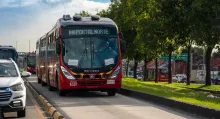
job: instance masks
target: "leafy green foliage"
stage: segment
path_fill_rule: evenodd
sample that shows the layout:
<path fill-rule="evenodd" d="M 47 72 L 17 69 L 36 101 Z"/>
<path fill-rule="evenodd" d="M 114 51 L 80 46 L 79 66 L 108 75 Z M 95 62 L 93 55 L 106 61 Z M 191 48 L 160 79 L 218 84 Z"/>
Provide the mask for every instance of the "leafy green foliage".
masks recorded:
<path fill-rule="evenodd" d="M 186 51 L 189 55 L 192 49 L 192 44 L 203 45 L 207 45 L 206 55 L 207 67 L 209 67 L 211 54 L 213 47 L 220 42 L 220 16 L 219 18 L 220 10 L 220 1 L 194 0 L 112 0 L 112 2 L 107 10 L 103 10 L 98 13 L 97 14 L 103 17 L 108 17 L 114 20 L 118 26 L 119 31 L 123 32 L 125 39 L 127 43 L 127 52 L 122 56 L 131 60 L 139 61 L 143 60 L 146 56 L 150 59 L 155 59 L 159 57 L 163 54 L 180 54 L 184 47 L 186 47 Z M 190 56 L 188 59 L 188 77 L 190 77 Z M 210 75 L 207 75 L 206 81 L 209 82 L 210 80 Z M 205 68 L 207 69 L 206 73 L 210 73 L 209 68 Z M 171 72 L 171 67 L 168 71 Z M 171 82 L 171 75 L 170 77 L 170 84 Z M 187 81 L 189 82 L 189 78 Z"/>
<path fill-rule="evenodd" d="M 80 15 L 84 17 L 88 17 L 92 15 L 90 14 L 86 11 L 83 10 L 79 13 L 75 13 L 75 15 Z"/>
<path fill-rule="evenodd" d="M 218 49 L 218 51 L 213 53 L 212 56 L 214 58 L 220 58 L 220 51 Z"/>
<path fill-rule="evenodd" d="M 206 55 L 206 85 L 211 85 L 210 76 L 210 60 L 212 51 L 216 44 L 218 44 L 220 41 L 220 26 L 220 20 L 219 16 L 220 10 L 220 1 L 215 1 L 217 0 L 212 1 L 202 0 L 198 0 L 193 2 L 193 11 L 192 9 L 194 21 L 195 26 L 193 32 L 193 36 L 199 40 L 196 43 L 200 45 L 205 45 L 207 46 Z"/>

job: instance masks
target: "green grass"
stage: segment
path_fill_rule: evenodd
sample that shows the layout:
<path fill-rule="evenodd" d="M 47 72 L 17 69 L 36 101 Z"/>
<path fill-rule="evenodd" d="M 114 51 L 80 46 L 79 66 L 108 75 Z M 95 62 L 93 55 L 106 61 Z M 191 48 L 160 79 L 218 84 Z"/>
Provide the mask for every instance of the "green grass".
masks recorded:
<path fill-rule="evenodd" d="M 180 83 L 176 83 L 170 84 L 163 82 L 164 83 L 158 82 L 160 83 L 148 82 L 142 82 L 132 78 L 123 78 L 123 87 L 126 88 L 141 92 L 149 94 L 151 94 L 163 97 L 180 101 L 188 103 L 202 106 L 206 107 L 220 110 L 220 98 L 212 98 L 206 97 L 211 93 L 205 92 L 203 92 L 195 91 L 188 88 L 199 88 L 209 90 L 213 90 L 220 91 L 220 86 L 218 85 L 214 86 L 204 87 L 204 85 L 200 84 L 191 84 L 190 86 L 186 86 L 186 84 Z"/>
<path fill-rule="evenodd" d="M 22 72 L 24 71 L 24 68 L 21 68 L 19 69 L 21 73 Z"/>
<path fill-rule="evenodd" d="M 152 86 L 154 84 L 155 85 L 159 85 L 168 87 L 173 88 L 191 88 L 200 89 L 207 90 L 216 91 L 220 91 L 220 86 L 218 85 L 205 86 L 204 84 L 197 84 L 191 83 L 188 87 L 186 84 L 182 83 L 177 83 L 173 82 L 172 84 L 168 84 L 167 82 L 161 82 L 157 84 L 154 83 L 156 82 L 149 82 L 147 83 L 152 83 Z"/>

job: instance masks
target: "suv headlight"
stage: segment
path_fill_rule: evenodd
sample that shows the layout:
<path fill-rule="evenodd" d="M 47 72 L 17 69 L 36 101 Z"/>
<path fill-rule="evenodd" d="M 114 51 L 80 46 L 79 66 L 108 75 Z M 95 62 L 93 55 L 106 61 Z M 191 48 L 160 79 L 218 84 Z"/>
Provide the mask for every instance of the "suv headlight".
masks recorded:
<path fill-rule="evenodd" d="M 61 69 L 64 75 L 67 79 L 74 80 L 75 78 L 62 66 L 61 65 Z"/>
<path fill-rule="evenodd" d="M 17 83 L 19 84 L 16 84 L 10 87 L 11 90 L 16 91 L 22 91 L 23 90 L 23 86 L 22 83 Z"/>
<path fill-rule="evenodd" d="M 117 77 L 118 74 L 120 70 L 120 64 L 112 74 L 110 77 L 110 78 L 114 78 Z"/>

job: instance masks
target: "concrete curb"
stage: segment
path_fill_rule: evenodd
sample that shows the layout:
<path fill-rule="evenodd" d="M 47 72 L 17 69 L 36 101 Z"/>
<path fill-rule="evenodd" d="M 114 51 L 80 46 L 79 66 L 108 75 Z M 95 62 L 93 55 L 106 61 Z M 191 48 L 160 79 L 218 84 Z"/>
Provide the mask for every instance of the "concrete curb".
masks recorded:
<path fill-rule="evenodd" d="M 176 109 L 181 110 L 188 113 L 195 114 L 195 115 L 207 118 L 214 119 L 219 119 L 220 115 L 220 110 L 210 109 L 208 108 L 195 105 L 189 104 L 182 102 L 177 101 L 165 98 L 153 95 L 148 94 L 135 91 L 123 88 L 117 93 L 134 98 L 143 100 L 153 102 L 153 103 L 162 105 L 167 106 L 171 108 L 172 108 Z"/>
<path fill-rule="evenodd" d="M 33 91 L 33 94 L 38 96 L 39 101 L 43 106 L 43 107 L 47 112 L 48 113 L 55 119 L 65 119 L 63 115 L 59 112 L 58 111 L 54 106 L 53 108 L 53 105 L 48 102 L 43 96 L 38 93 L 37 92 L 29 83 L 30 82 L 26 81 L 26 84 L 31 91 L 32 93 Z"/>

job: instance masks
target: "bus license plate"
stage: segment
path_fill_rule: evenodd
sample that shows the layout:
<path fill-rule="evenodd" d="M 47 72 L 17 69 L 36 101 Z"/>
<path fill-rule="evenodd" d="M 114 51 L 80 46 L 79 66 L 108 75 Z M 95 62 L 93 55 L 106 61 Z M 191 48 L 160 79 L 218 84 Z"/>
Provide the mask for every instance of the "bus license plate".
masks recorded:
<path fill-rule="evenodd" d="M 107 80 L 107 84 L 115 84 L 115 80 Z"/>
<path fill-rule="evenodd" d="M 77 86 L 77 82 L 75 80 L 74 82 L 70 82 L 70 86 Z"/>

